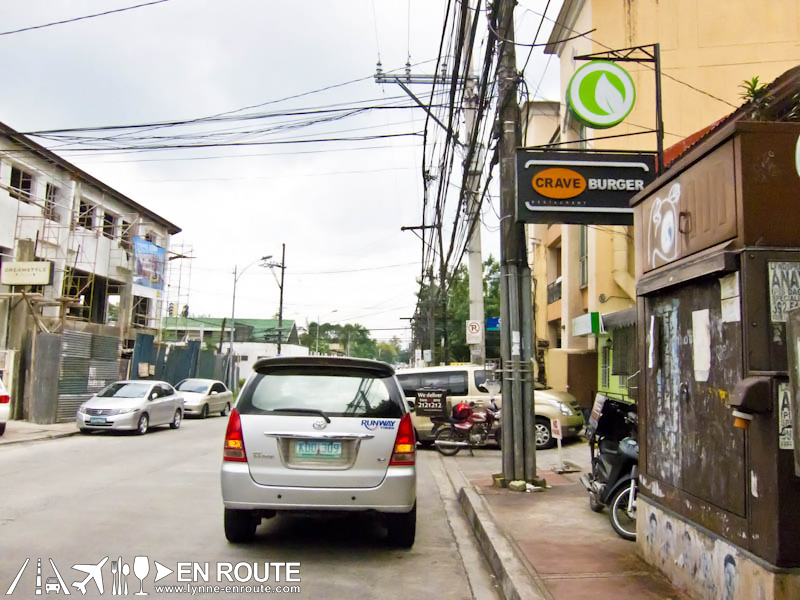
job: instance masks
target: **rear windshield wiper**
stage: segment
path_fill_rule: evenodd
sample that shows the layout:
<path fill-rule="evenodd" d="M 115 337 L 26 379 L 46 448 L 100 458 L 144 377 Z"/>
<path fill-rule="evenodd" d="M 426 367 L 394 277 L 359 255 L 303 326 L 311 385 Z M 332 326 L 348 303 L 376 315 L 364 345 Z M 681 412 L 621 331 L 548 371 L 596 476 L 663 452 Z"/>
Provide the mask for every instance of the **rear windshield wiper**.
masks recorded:
<path fill-rule="evenodd" d="M 324 411 L 318 409 L 300 408 L 276 408 L 278 409 L 273 409 L 269 412 L 303 413 L 301 414 L 313 414 L 322 416 L 329 424 L 331 421 Z"/>

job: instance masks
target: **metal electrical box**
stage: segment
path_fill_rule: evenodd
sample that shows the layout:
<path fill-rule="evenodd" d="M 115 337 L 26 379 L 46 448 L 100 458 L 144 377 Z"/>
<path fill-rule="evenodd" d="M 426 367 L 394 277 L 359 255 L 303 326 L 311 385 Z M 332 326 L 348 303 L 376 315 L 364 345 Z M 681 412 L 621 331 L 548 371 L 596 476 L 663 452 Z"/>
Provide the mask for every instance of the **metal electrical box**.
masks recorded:
<path fill-rule="evenodd" d="M 708 135 L 685 159 L 672 167 L 634 199 L 640 375 L 640 456 L 641 492 L 649 504 L 691 526 L 683 529 L 687 545 L 693 536 L 722 542 L 709 552 L 743 553 L 740 562 L 752 554 L 776 568 L 800 566 L 800 479 L 795 475 L 789 373 L 789 311 L 800 305 L 800 172 L 800 123 L 733 122 Z"/>

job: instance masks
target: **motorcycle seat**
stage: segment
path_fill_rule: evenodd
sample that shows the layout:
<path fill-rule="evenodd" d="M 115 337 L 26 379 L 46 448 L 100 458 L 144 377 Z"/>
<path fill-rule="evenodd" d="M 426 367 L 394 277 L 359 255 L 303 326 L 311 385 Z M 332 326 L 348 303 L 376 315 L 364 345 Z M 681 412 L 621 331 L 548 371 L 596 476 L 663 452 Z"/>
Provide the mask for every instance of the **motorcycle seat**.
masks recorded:
<path fill-rule="evenodd" d="M 615 440 L 604 438 L 599 441 L 598 446 L 600 452 L 604 454 L 619 454 L 619 442 Z"/>

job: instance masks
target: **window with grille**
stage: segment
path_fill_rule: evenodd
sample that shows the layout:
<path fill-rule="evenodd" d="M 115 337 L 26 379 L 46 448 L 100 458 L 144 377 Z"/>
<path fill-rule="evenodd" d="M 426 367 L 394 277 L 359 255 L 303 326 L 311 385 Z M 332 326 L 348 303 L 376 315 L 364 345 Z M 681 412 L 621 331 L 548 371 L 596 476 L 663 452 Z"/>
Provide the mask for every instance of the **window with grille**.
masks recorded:
<path fill-rule="evenodd" d="M 581 288 L 588 286 L 588 227 L 584 225 L 580 225 L 580 240 L 579 256 L 580 270 L 580 279 L 579 284 Z"/>
<path fill-rule="evenodd" d="M 601 361 L 601 387 L 606 388 L 610 387 L 610 377 L 611 373 L 610 364 L 611 350 L 609 346 L 604 345 L 602 346 Z"/>
<path fill-rule="evenodd" d="M 12 166 L 9 193 L 12 197 L 30 203 L 32 199 L 33 191 L 33 184 L 34 178 L 32 174 L 27 172 L 16 166 Z"/>
<path fill-rule="evenodd" d="M 43 213 L 44 217 L 52 221 L 59 222 L 59 216 L 56 208 L 60 197 L 60 188 L 52 183 L 47 183 L 45 193 L 45 201 Z"/>
<path fill-rule="evenodd" d="M 619 328 L 614 330 L 612 342 L 613 346 L 613 356 L 612 375 L 622 376 L 626 377 L 632 374 L 638 369 L 637 364 L 637 346 L 636 327 L 633 326 Z"/>

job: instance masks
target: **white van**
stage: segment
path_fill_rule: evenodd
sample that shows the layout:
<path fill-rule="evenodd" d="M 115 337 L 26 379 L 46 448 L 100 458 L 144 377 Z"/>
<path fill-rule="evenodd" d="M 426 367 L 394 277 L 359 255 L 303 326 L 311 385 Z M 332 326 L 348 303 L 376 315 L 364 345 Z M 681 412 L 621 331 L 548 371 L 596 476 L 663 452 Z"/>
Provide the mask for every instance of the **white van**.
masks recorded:
<path fill-rule="evenodd" d="M 476 410 L 481 410 L 488 406 L 491 395 L 483 384 L 493 373 L 478 365 L 465 364 L 444 366 L 401 369 L 395 372 L 407 399 L 413 402 L 416 397 L 416 390 L 423 388 L 435 388 L 447 390 L 447 409 L 449 415 L 454 403 L 463 402 L 474 402 Z M 565 392 L 557 392 L 536 382 L 535 386 L 536 446 L 538 450 L 550 448 L 556 444 L 551 432 L 551 420 L 558 419 L 561 425 L 562 435 L 566 438 L 578 435 L 584 429 L 584 419 L 582 410 L 574 396 Z M 418 440 L 423 446 L 432 444 L 433 439 L 432 431 L 433 426 L 429 417 L 420 417 L 414 410 L 412 417 Z M 502 408 L 502 400 L 499 394 L 494 398 L 497 405 Z"/>

